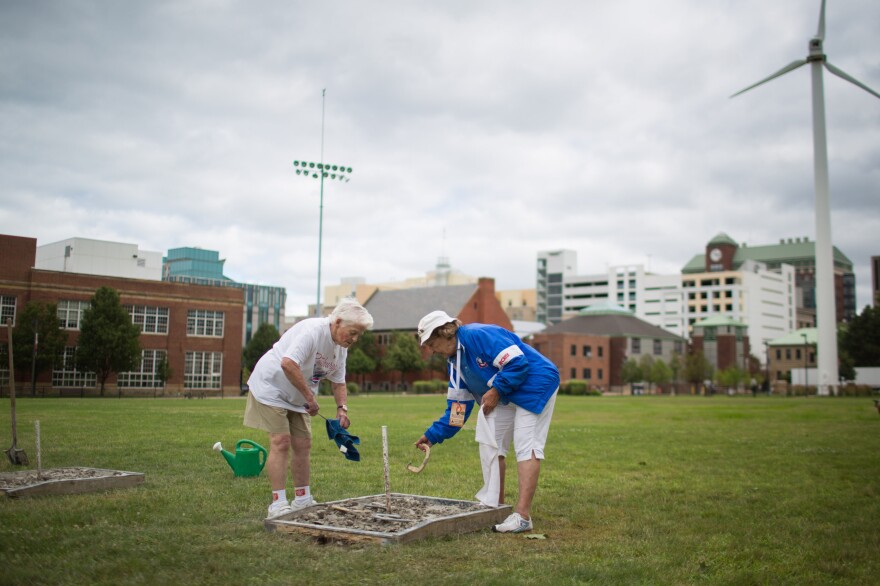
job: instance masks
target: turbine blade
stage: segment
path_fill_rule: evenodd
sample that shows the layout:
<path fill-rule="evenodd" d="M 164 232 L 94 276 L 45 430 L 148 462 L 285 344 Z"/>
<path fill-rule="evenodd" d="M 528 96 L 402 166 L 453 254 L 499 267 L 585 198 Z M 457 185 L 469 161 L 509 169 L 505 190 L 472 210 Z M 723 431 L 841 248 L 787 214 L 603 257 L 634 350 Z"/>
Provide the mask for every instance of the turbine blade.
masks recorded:
<path fill-rule="evenodd" d="M 859 87 L 878 98 L 880 98 L 880 94 L 867 86 L 826 61 L 825 66 L 828 70 L 828 71 L 841 78 Z"/>
<path fill-rule="evenodd" d="M 825 30 L 825 0 L 822 0 L 821 4 L 820 15 L 818 30 L 816 37 L 821 40 L 824 40 Z"/>
<path fill-rule="evenodd" d="M 795 61 L 791 63 L 775 73 L 764 79 L 739 91 L 729 97 L 731 98 L 735 97 L 750 90 L 771 80 L 781 76 L 807 63 L 807 59 Z"/>

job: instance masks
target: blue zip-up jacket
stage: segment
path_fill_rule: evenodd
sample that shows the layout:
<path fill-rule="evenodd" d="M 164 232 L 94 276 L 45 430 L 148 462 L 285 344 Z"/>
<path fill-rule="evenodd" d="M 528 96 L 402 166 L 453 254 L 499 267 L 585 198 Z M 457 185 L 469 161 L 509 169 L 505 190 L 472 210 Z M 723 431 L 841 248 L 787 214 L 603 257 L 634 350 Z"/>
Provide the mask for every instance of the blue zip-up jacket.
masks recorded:
<path fill-rule="evenodd" d="M 552 362 L 511 332 L 498 326 L 482 324 L 462 325 L 457 332 L 457 342 L 460 359 L 460 379 L 457 392 L 455 383 L 459 377 L 456 367 L 457 357 L 449 357 L 450 381 L 447 396 L 446 412 L 426 430 L 425 437 L 433 444 L 437 444 L 455 435 L 461 428 L 448 425 L 453 401 L 466 403 L 465 420 L 469 418 L 475 404 L 481 401 L 483 394 L 493 387 L 499 392 L 501 404 L 513 403 L 534 413 L 541 413 L 547 402 L 558 388 L 560 380 L 558 370 Z"/>

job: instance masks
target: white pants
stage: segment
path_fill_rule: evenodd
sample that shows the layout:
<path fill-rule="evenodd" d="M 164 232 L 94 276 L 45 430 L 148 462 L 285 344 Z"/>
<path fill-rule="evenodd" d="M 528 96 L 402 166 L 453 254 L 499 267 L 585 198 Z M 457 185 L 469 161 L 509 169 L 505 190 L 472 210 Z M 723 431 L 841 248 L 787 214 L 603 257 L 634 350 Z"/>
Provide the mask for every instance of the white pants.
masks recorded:
<path fill-rule="evenodd" d="M 555 392 L 539 415 L 512 404 L 497 406 L 489 416 L 485 415 L 480 406 L 476 430 L 476 440 L 479 445 L 484 484 L 476 496 L 477 500 L 487 506 L 498 506 L 500 499 L 500 485 L 501 481 L 499 457 L 506 457 L 512 440 L 514 443 L 518 462 L 531 459 L 533 454 L 536 459 L 544 459 L 544 450 L 557 394 Z"/>

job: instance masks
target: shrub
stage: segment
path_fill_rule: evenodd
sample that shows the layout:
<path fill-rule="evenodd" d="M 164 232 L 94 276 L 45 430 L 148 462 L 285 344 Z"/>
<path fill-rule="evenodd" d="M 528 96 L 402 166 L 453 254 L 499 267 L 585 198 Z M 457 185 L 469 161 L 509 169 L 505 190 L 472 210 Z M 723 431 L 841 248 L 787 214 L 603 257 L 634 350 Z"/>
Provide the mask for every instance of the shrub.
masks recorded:
<path fill-rule="evenodd" d="M 444 380 L 436 379 L 424 381 L 415 381 L 412 386 L 413 388 L 413 392 L 417 394 L 425 394 L 442 393 L 446 391 L 448 387 L 448 382 Z"/>
<path fill-rule="evenodd" d="M 578 396 L 587 394 L 589 387 L 588 383 L 586 381 L 577 379 L 572 379 L 562 384 L 559 392 L 562 394 Z"/>
<path fill-rule="evenodd" d="M 361 391 L 360 385 L 354 382 L 347 382 L 346 384 L 348 395 L 358 395 Z"/>
<path fill-rule="evenodd" d="M 841 385 L 838 389 L 838 395 L 844 397 L 865 397 L 872 396 L 872 389 L 870 385 L 845 384 L 847 385 Z"/>

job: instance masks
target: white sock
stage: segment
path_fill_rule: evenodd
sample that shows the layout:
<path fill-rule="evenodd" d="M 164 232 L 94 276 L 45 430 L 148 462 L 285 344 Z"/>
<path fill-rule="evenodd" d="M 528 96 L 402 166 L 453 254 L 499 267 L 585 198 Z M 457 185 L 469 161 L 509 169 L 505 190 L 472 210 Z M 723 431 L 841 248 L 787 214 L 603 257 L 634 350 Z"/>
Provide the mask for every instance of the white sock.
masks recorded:
<path fill-rule="evenodd" d="M 272 504 L 269 506 L 274 506 L 280 503 L 287 503 L 286 494 L 286 489 L 280 490 L 272 490 Z"/>
<path fill-rule="evenodd" d="M 309 485 L 304 487 L 295 487 L 295 496 L 294 503 L 298 504 L 302 504 L 310 501 L 311 499 L 310 489 Z"/>

